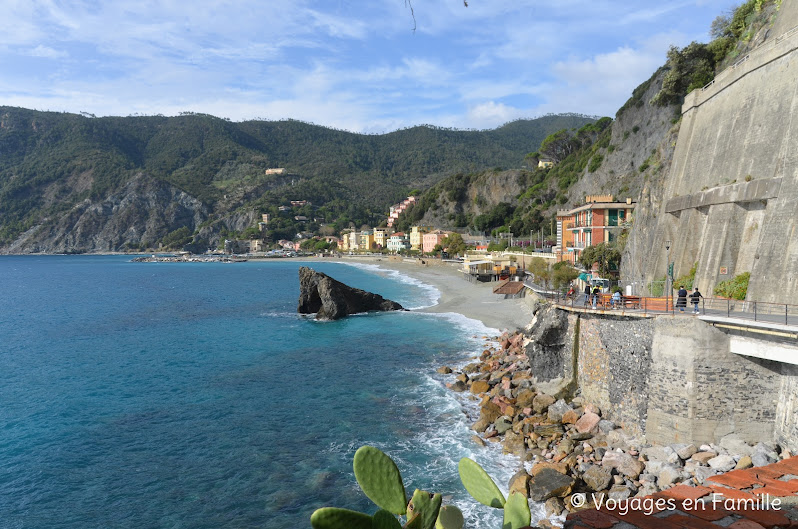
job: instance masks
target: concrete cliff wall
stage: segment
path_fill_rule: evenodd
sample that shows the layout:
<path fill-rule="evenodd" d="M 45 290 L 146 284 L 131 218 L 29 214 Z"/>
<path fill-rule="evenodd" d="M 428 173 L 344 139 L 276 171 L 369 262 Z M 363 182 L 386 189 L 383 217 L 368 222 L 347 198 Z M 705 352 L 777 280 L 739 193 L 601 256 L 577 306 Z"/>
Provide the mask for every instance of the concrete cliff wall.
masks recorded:
<path fill-rule="evenodd" d="M 780 364 L 736 355 L 729 352 L 728 335 L 697 319 L 664 317 L 656 319 L 652 344 L 652 370 L 650 378 L 650 401 L 646 434 L 648 439 L 659 443 L 690 442 L 695 443 L 716 442 L 727 434 L 734 433 L 749 442 L 773 439 L 775 435 L 775 415 L 781 387 Z"/>
<path fill-rule="evenodd" d="M 741 62 L 719 74 L 714 83 L 688 95 L 682 109 L 682 120 L 672 164 L 662 200 L 649 211 L 641 210 L 631 236 L 631 247 L 643 249 L 628 256 L 623 270 L 636 279 L 639 270 L 644 270 L 649 281 L 665 274 L 666 267 L 665 240 L 673 241 L 671 252 L 677 276 L 686 273 L 697 262 L 696 284 L 705 292 L 710 292 L 717 283 L 744 272 L 751 272 L 748 299 L 794 304 L 798 298 L 798 32 L 798 2 L 784 2 L 770 36 L 763 45 L 741 58 Z"/>
<path fill-rule="evenodd" d="M 605 416 L 635 435 L 644 436 L 648 442 L 663 444 L 716 442 L 732 432 L 748 442 L 775 440 L 792 449 L 798 449 L 798 367 L 731 353 L 727 334 L 698 319 L 666 316 L 648 319 L 574 313 L 548 307 L 538 314 L 531 339 L 546 337 L 536 346 L 534 341 L 526 347 L 532 369 L 542 387 L 553 382 L 565 387 L 576 386 L 587 401 L 598 406 Z"/>

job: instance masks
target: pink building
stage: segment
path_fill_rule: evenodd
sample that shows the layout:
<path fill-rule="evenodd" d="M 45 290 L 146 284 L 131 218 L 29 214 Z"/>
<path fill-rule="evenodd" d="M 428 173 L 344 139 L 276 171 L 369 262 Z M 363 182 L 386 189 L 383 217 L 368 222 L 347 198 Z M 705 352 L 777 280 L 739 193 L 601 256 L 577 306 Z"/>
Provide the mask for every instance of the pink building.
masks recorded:
<path fill-rule="evenodd" d="M 444 232 L 440 230 L 435 230 L 434 232 L 428 233 L 423 234 L 422 245 L 422 253 L 432 253 L 436 245 L 441 244 L 444 239 L 448 237 L 448 232 Z"/>

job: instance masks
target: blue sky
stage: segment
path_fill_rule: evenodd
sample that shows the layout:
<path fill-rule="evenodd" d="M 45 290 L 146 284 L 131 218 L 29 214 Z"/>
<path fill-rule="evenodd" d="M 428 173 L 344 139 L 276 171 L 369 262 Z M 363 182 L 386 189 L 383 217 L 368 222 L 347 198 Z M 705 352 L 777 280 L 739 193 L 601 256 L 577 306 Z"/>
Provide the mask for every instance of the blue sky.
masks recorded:
<path fill-rule="evenodd" d="M 92 113 L 96 115 L 175 114 L 186 111 L 206 113 L 235 120 L 292 118 L 355 132 L 380 133 L 418 124 L 475 129 L 494 128 L 510 120 L 563 112 L 613 116 L 635 88 L 663 64 L 669 45 L 683 46 L 694 40 L 706 42 L 711 21 L 741 2 L 725 0 L 470 0 L 467 9 L 460 0 L 412 0 L 416 26 L 404 0 L 104 0 L 0 0 L 0 104 L 45 110 Z"/>

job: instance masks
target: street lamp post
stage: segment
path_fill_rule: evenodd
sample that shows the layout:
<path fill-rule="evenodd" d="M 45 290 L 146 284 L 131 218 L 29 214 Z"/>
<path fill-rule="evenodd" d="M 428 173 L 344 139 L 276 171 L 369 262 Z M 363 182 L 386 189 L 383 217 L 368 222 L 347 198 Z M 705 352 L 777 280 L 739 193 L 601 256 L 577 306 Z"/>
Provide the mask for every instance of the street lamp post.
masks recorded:
<path fill-rule="evenodd" d="M 671 245 L 671 241 L 666 239 L 665 243 L 666 253 L 666 285 L 665 283 L 666 291 L 666 304 L 665 308 L 667 313 L 668 300 L 671 291 L 670 278 L 670 262 L 669 253 Z"/>

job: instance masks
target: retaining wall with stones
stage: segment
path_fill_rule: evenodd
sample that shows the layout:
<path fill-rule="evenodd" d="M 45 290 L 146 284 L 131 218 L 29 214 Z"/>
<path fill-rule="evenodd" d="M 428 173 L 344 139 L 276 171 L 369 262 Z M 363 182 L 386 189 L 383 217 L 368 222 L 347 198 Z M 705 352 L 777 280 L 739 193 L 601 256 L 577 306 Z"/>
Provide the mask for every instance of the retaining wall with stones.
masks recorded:
<path fill-rule="evenodd" d="M 599 407 L 605 417 L 615 422 L 634 435 L 644 436 L 648 442 L 660 444 L 685 443 L 717 443 L 722 437 L 733 433 L 749 443 L 775 440 L 794 450 L 798 449 L 798 367 L 729 353 L 729 338 L 725 333 L 696 318 L 665 316 L 647 319 L 565 311 L 548 307 L 539 312 L 527 353 L 538 384 L 556 382 L 569 391 L 578 387 L 583 398 Z M 545 337 L 542 344 L 533 341 Z"/>

